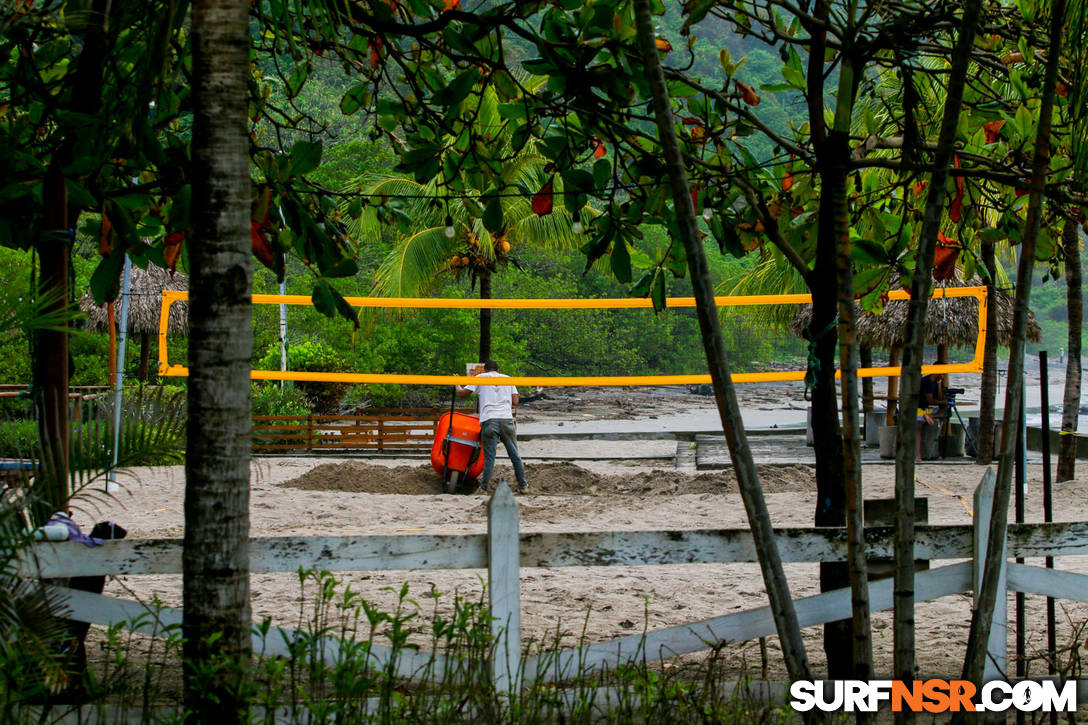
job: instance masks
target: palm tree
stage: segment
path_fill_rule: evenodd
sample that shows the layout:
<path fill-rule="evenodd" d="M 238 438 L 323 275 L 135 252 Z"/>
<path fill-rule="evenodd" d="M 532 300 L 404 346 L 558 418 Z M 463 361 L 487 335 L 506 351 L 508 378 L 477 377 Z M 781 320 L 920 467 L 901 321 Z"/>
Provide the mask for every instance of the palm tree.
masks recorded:
<path fill-rule="evenodd" d="M 1067 337 L 1068 354 L 1061 426 L 1056 474 L 1057 482 L 1073 480 L 1075 471 L 1077 447 L 1077 431 L 1080 407 L 1082 368 L 1081 370 L 1083 314 L 1081 254 L 1078 223 L 1074 220 L 1066 220 L 1063 227 L 1062 244 L 1065 257 L 1065 277 L 1067 285 L 1068 327 Z"/>
<path fill-rule="evenodd" d="M 248 108 L 249 29 L 247 0 L 196 0 L 192 6 L 193 68 L 192 182 L 190 264 L 191 277 L 188 410 L 183 568 L 185 704 L 195 720 L 234 723 L 247 721 L 243 688 L 237 686 L 251 652 L 249 584 L 249 510 L 251 307 L 250 189 Z"/>
<path fill-rule="evenodd" d="M 553 212 L 542 214 L 533 211 L 532 196 L 552 182 L 554 197 L 563 198 L 562 180 L 554 174 L 532 140 L 519 150 L 514 149 L 498 108 L 499 102 L 492 87 L 484 90 L 474 123 L 477 135 L 493 140 L 498 150 L 495 155 L 506 160 L 500 173 L 475 182 L 462 175 L 451 186 L 451 179 L 441 175 L 424 183 L 402 176 L 361 177 L 349 183 L 349 190 L 370 202 L 350 228 L 359 243 L 380 243 L 387 208 L 392 207 L 407 221 L 407 231 L 400 235 L 375 274 L 374 296 L 423 297 L 451 278 L 467 283 L 472 290 L 478 283 L 480 300 L 492 298 L 492 276 L 509 264 L 518 265 L 517 252 L 522 246 L 559 252 L 574 250 L 584 243 L 575 223 L 582 223 L 557 203 Z M 491 358 L 491 309 L 480 309 L 479 361 Z M 597 215 L 591 208 L 583 207 L 579 213 L 582 220 Z M 451 142 L 443 155 L 460 155 Z M 464 191 L 450 192 L 451 187 L 463 187 Z"/>

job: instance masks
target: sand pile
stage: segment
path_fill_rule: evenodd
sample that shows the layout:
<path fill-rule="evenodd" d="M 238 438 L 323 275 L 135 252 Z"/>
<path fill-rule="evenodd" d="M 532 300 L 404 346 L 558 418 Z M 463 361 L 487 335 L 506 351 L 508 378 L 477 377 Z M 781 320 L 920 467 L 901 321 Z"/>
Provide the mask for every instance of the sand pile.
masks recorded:
<path fill-rule="evenodd" d="M 533 494 L 556 495 L 632 495 L 720 494 L 737 492 L 736 478 L 731 470 L 697 474 L 671 470 L 647 470 L 633 475 L 599 474 L 568 462 L 526 465 L 526 474 Z M 304 490 L 416 495 L 433 495 L 442 493 L 441 480 L 429 465 L 388 467 L 357 461 L 323 463 L 298 477 L 285 482 L 280 486 Z M 796 465 L 759 465 L 758 470 L 763 489 L 768 492 L 815 490 L 815 476 L 812 466 Z M 498 465 L 492 479 L 514 481 L 513 470 L 507 465 Z"/>

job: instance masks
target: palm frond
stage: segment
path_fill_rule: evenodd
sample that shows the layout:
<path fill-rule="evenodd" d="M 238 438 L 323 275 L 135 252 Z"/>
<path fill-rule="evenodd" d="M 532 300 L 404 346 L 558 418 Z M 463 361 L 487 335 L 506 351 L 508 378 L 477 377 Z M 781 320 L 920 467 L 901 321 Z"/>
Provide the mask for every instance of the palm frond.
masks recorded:
<path fill-rule="evenodd" d="M 121 471 L 130 466 L 181 463 L 184 459 L 186 412 L 184 391 L 140 388 L 135 391 L 126 391 L 123 400 L 114 466 L 114 432 L 113 395 L 103 396 L 83 406 L 85 414 L 81 419 L 73 420 L 70 434 L 67 478 L 63 481 L 57 481 L 57 473 L 47 466 L 38 466 L 30 491 L 33 502 L 34 521 L 43 522 L 56 511 L 69 508 L 74 498 L 90 504 L 105 493 L 104 481 L 111 471 Z M 40 449 L 29 452 L 31 457 L 41 461 Z"/>
<path fill-rule="evenodd" d="M 794 267 L 774 252 L 748 272 L 724 281 L 718 286 L 718 291 L 727 295 L 752 295 L 785 294 L 807 292 L 807 287 L 804 280 Z M 765 306 L 738 308 L 723 308 L 726 314 L 742 314 L 748 317 L 756 317 L 762 324 L 780 329 L 786 329 L 796 310 L 792 305 L 770 305 Z"/>
<path fill-rule="evenodd" d="M 142 465 L 165 464 L 178 464 L 184 461 L 186 425 L 186 397 L 184 391 L 172 391 L 162 388 L 141 388 L 128 392 L 123 399 L 116 455 L 118 469 Z M 86 423 L 74 437 L 72 460 L 72 491 L 77 493 L 87 489 L 103 478 L 111 470 L 114 456 L 112 415 L 112 395 L 109 403 L 101 406 L 99 416 L 95 421 Z M 109 421 L 103 421 L 101 415 L 110 415 Z"/>
<path fill-rule="evenodd" d="M 541 216 L 532 213 L 520 217 L 510 229 L 509 236 L 512 244 L 524 244 L 548 251 L 569 251 L 577 249 L 586 242 L 585 236 L 573 234 L 572 219 L 569 214 L 556 211 L 549 215 Z"/>
<path fill-rule="evenodd" d="M 459 240 L 447 238 L 443 227 L 430 227 L 422 230 L 400 241 L 385 259 L 375 275 L 374 294 L 382 296 L 403 297 L 417 297 L 430 290 L 436 282 L 436 277 L 446 266 Z"/>
<path fill-rule="evenodd" d="M 28 333 L 40 330 L 70 330 L 71 323 L 84 316 L 80 309 L 66 306 L 58 308 L 56 303 L 62 298 L 58 290 L 41 288 L 36 295 L 20 295 L 11 289 L 0 286 L 0 334 L 21 330 Z"/>
<path fill-rule="evenodd" d="M 381 204 L 394 205 L 411 219 L 436 223 L 438 213 L 430 205 L 435 192 L 434 183 L 422 184 L 408 178 L 389 175 L 369 175 L 352 180 L 347 187 L 348 193 L 359 193 L 367 202 L 360 216 L 350 219 L 347 225 L 349 235 L 358 243 L 374 243 L 382 238 L 385 227 L 379 218 L 378 209 Z M 341 210 L 346 212 L 349 202 L 345 201 Z M 382 197 L 388 197 L 384 202 Z"/>

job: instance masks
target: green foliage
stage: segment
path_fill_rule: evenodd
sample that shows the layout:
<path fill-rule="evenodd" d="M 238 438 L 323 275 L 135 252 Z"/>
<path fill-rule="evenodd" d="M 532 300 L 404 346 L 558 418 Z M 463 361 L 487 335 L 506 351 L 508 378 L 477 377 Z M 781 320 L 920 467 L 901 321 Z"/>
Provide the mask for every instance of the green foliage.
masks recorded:
<path fill-rule="evenodd" d="M 184 391 L 178 388 L 141 387 L 124 389 L 119 433 L 115 447 L 113 406 L 114 396 L 110 394 L 83 400 L 80 406 L 80 417 L 71 419 L 68 480 L 58 482 L 44 470 L 37 471 L 30 488 L 34 521 L 41 522 L 58 510 L 64 510 L 72 497 L 98 495 L 108 473 L 134 466 L 171 465 L 181 463 L 184 457 L 186 417 Z M 29 419 L 0 422 L 5 432 L 3 445 L 18 457 L 39 459 L 41 449 L 36 420 Z"/>
<path fill-rule="evenodd" d="M 1040 279 L 1038 275 L 1032 286 L 1031 307 L 1041 328 L 1041 339 L 1039 343 L 1030 343 L 1029 350 L 1047 350 L 1052 361 L 1057 359 L 1058 348 L 1068 348 L 1068 315 L 1067 288 L 1064 279 Z M 1088 341 L 1082 329 L 1082 346 Z"/>
<path fill-rule="evenodd" d="M 322 342 L 307 341 L 297 344 L 290 345 L 288 349 L 288 369 L 295 371 L 324 372 L 344 372 L 349 369 L 347 361 L 330 346 Z M 310 411 L 320 414 L 333 413 L 349 387 L 346 383 L 300 381 L 295 383 L 298 391 L 304 399 Z M 260 362 L 261 369 L 279 369 L 280 357 L 280 346 L 276 344 L 269 347 Z"/>
<path fill-rule="evenodd" d="M 289 383 L 281 388 L 279 382 L 254 383 L 252 395 L 252 416 L 304 416 L 310 413 L 310 408 L 307 400 L 302 391 L 293 384 Z"/>
<path fill-rule="evenodd" d="M 255 658 L 242 665 L 223 656 L 200 663 L 195 687 L 210 687 L 224 671 L 246 701 L 256 722 L 273 716 L 293 722 L 392 723 L 488 722 L 503 725 L 543 725 L 550 723 L 706 722 L 721 725 L 786 722 L 789 710 L 771 706 L 730 687 L 738 675 L 726 667 L 723 646 L 702 660 L 683 667 L 662 668 L 642 663 L 624 666 L 608 674 L 582 667 L 568 673 L 561 698 L 552 682 L 526 680 L 524 688 L 508 693 L 496 691 L 490 680 L 490 662 L 496 653 L 486 601 L 432 591 L 414 598 L 407 584 L 391 591 L 396 598 L 391 608 L 383 608 L 327 571 L 299 570 L 299 609 L 293 632 L 275 629 L 268 618 L 253 628 Z M 104 648 L 80 683 L 88 704 L 83 711 L 108 722 L 148 717 L 153 707 L 155 721 L 180 722 L 185 718 L 175 690 L 182 646 L 179 625 L 159 625 L 160 602 L 155 599 L 146 613 L 130 624 L 151 637 L 133 635 L 117 624 L 106 630 Z M 41 678 L 13 678 L 28 673 L 25 667 L 4 672 L 9 687 L 0 696 L 7 722 L 32 722 L 41 712 L 30 696 L 42 693 Z M 558 634 L 553 642 L 530 643 L 524 654 L 546 663 L 561 648 Z M 410 654 L 421 662 L 410 683 L 396 674 L 396 663 Z M 376 647 L 388 647 L 392 654 L 378 666 Z M 418 652 L 422 648 L 444 654 L 441 660 Z M 602 715 L 598 702 L 607 696 L 608 714 Z M 285 646 L 287 656 L 270 655 Z"/>
<path fill-rule="evenodd" d="M 38 429 L 37 422 L 32 419 L 16 419 L 12 420 L 0 420 L 0 458 L 32 458 L 38 447 Z"/>
<path fill-rule="evenodd" d="M 27 335 L 22 328 L 23 317 L 27 311 L 27 306 L 23 303 L 30 297 L 29 290 L 30 271 L 27 254 L 21 251 L 0 247 L 0 304 L 4 305 L 9 313 L 14 313 L 14 317 L 5 323 L 0 323 L 0 383 L 29 382 L 31 373 Z"/>

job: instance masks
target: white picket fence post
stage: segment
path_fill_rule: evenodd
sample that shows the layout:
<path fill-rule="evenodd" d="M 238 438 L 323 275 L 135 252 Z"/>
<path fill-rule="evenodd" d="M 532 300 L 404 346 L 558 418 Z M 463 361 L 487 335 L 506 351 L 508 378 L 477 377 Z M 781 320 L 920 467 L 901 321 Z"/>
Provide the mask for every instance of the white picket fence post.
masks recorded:
<path fill-rule="evenodd" d="M 491 671 L 493 684 L 498 692 L 511 692 L 519 687 L 521 647 L 520 624 L 520 561 L 518 503 L 506 482 L 498 482 L 488 506 L 488 586 L 493 644 Z"/>
<path fill-rule="evenodd" d="M 999 578 L 998 589 L 987 648 L 987 655 L 983 677 L 984 682 L 1006 677 L 1007 667 L 1007 557 L 1003 556 Z M 987 550 L 996 481 L 996 477 L 992 469 L 987 469 L 974 495 L 974 572 L 973 576 L 974 592 L 974 602 L 977 607 L 978 593 L 981 586 Z M 1007 540 L 1001 544 L 1004 550 L 1007 545 Z"/>

